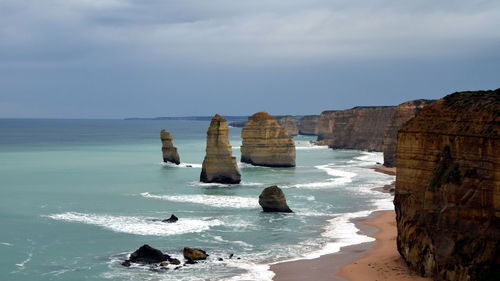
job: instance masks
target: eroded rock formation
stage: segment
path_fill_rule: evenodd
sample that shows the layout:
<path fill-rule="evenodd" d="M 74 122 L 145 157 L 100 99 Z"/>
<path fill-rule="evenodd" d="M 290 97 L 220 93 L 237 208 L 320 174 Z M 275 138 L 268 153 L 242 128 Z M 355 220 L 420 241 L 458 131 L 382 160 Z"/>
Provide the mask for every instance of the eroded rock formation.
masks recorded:
<path fill-rule="evenodd" d="M 398 235 L 397 240 L 398 250 L 409 266 L 423 275 L 432 277 L 437 280 L 499 280 L 500 270 L 500 89 L 493 91 L 469 92 L 454 93 L 425 107 L 412 119 L 401 128 L 398 134 L 396 160 L 397 172 L 395 197 L 394 201 L 397 218 Z"/>
<path fill-rule="evenodd" d="M 177 151 L 177 148 L 173 146 L 173 139 L 169 132 L 162 130 L 160 135 L 161 137 L 162 144 L 163 160 L 165 162 L 171 162 L 177 164 L 175 165 L 180 165 L 180 160 L 179 155 Z"/>
<path fill-rule="evenodd" d="M 281 116 L 275 117 L 278 123 L 279 124 L 287 131 L 290 136 L 293 136 L 298 135 L 299 131 L 298 124 L 297 120 L 292 116 L 291 115 L 287 115 L 285 116 Z"/>
<path fill-rule="evenodd" d="M 365 107 L 357 107 L 350 109 L 339 111 L 325 111 L 320 115 L 320 119 L 318 123 L 318 141 L 322 144 L 335 148 L 383 151 L 383 144 L 385 128 L 387 124 L 394 112 L 396 106 L 367 106 Z"/>
<path fill-rule="evenodd" d="M 207 138 L 206 155 L 202 165 L 202 169 L 200 177 L 200 181 L 204 182 L 233 183 L 240 183 L 241 177 L 236 161 L 236 158 L 232 156 L 232 150 L 228 138 L 228 129 L 226 125 L 226 120 L 218 114 L 216 114 L 211 121 L 210 126 L 207 132 Z"/>
<path fill-rule="evenodd" d="M 309 115 L 301 118 L 299 122 L 299 134 L 304 135 L 317 135 L 317 128 L 320 117 L 319 115 Z"/>
<path fill-rule="evenodd" d="M 259 197 L 259 204 L 263 209 L 264 212 L 293 212 L 288 206 L 283 191 L 279 187 L 275 186 L 266 187 L 262 192 Z"/>
<path fill-rule="evenodd" d="M 249 117 L 248 121 L 242 131 L 241 162 L 249 163 L 255 165 L 275 167 L 295 167 L 295 144 L 293 138 L 289 135 L 285 129 L 278 124 L 274 117 L 265 112 L 259 112 Z"/>
<path fill-rule="evenodd" d="M 420 99 L 406 102 L 401 104 L 397 106 L 393 115 L 389 121 L 385 129 L 383 148 L 384 160 L 384 166 L 389 167 L 394 167 L 395 165 L 396 144 L 397 140 L 397 133 L 400 128 L 409 120 L 415 116 L 415 114 L 425 106 L 435 101 L 433 100 L 426 100 Z"/>

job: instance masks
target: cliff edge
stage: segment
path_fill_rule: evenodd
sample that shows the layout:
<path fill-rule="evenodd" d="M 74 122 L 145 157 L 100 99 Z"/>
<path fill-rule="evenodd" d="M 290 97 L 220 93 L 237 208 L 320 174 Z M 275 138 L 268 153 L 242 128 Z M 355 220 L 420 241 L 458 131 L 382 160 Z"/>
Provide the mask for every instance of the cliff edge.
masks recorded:
<path fill-rule="evenodd" d="M 500 114 L 500 88 L 494 91 L 462 92 L 452 94 L 425 107 L 399 131 L 396 156 L 397 176 L 396 180 L 395 205 L 398 232 L 397 241 L 398 251 L 409 266 L 424 276 L 430 276 L 437 280 L 500 280 Z"/>

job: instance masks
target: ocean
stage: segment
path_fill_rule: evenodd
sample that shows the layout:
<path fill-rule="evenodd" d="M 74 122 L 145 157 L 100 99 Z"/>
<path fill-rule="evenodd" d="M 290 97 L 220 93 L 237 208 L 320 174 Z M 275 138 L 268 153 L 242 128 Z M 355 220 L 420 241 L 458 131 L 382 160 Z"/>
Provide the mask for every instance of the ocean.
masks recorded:
<path fill-rule="evenodd" d="M 374 210 L 393 209 L 392 195 L 371 190 L 394 181 L 394 177 L 372 171 L 371 166 L 383 161 L 382 153 L 351 150 L 334 150 L 311 144 L 315 136 L 296 136 L 296 168 L 268 168 L 239 163 L 242 180 L 241 184 L 233 185 L 199 183 L 209 121 L 157 120 L 84 120 L 0 119 L 0 280 L 272 280 L 273 273 L 268 270 L 270 264 L 282 261 L 314 257 L 338 251 L 342 246 L 372 241 L 370 237 L 360 234 L 350 219 L 369 215 Z M 143 244 L 147 244 L 181 260 L 183 247 L 203 248 L 210 255 L 207 261 L 175 270 L 171 267 L 165 270 L 148 266 L 123 267 L 120 263 Z M 263 213 L 258 203 L 258 195 L 269 185 L 277 185 L 284 191 L 288 204 L 294 213 Z M 180 166 L 162 163 L 160 129 L 166 129 L 173 137 L 181 159 Z M 229 128 L 229 135 L 234 157 L 240 158 L 241 128 Z M 172 213 L 179 217 L 178 223 L 168 224 L 153 220 L 169 218 Z"/>

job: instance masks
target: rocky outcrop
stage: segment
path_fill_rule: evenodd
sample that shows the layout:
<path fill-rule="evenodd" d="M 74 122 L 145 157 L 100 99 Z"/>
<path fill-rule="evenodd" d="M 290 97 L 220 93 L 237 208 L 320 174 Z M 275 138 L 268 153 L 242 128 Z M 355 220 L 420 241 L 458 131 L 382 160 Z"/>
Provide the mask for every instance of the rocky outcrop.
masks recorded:
<path fill-rule="evenodd" d="M 397 133 L 400 128 L 409 120 L 415 116 L 423 107 L 435 101 L 436 100 L 428 100 L 420 99 L 406 102 L 401 104 L 397 106 L 393 115 L 389 121 L 385 129 L 383 147 L 384 162 L 384 166 L 389 167 L 394 167 L 395 165 L 396 144 L 397 140 Z"/>
<path fill-rule="evenodd" d="M 241 133 L 242 138 L 241 155 L 241 162 L 249 163 L 255 165 L 275 167 L 295 167 L 295 144 L 293 138 L 287 133 L 285 129 L 278 124 L 274 117 L 265 112 L 259 112 L 249 117 L 247 123 Z"/>
<path fill-rule="evenodd" d="M 241 176 L 236 162 L 236 158 L 232 156 L 232 150 L 228 138 L 228 129 L 226 125 L 226 120 L 218 114 L 216 114 L 211 121 L 210 126 L 207 132 L 207 138 L 206 155 L 202 165 L 202 169 L 200 177 L 200 181 L 209 183 L 211 182 L 235 184 L 240 182 Z"/>
<path fill-rule="evenodd" d="M 170 256 L 162 253 L 160 250 L 153 248 L 148 245 L 144 245 L 130 255 L 129 259 L 124 262 L 123 265 L 126 266 L 130 266 L 130 263 L 137 263 L 146 264 L 159 263 L 163 261 L 166 261 L 170 259 Z"/>
<path fill-rule="evenodd" d="M 299 134 L 302 135 L 317 135 L 317 128 L 320 117 L 319 115 L 309 115 L 307 116 L 303 116 L 299 121 Z"/>
<path fill-rule="evenodd" d="M 493 91 L 469 92 L 454 93 L 425 107 L 412 119 L 399 130 L 396 157 L 397 172 L 395 197 L 394 201 L 397 218 L 397 242 L 398 250 L 408 265 L 423 275 L 432 277 L 436 280 L 499 280 L 500 272 L 500 115 L 500 89 Z"/>
<path fill-rule="evenodd" d="M 199 249 L 195 248 L 191 248 L 185 247 L 183 250 L 183 255 L 185 259 L 193 261 L 200 260 L 205 260 L 208 256 L 204 250 Z"/>
<path fill-rule="evenodd" d="M 170 162 L 174 163 L 178 166 L 180 164 L 180 160 L 178 152 L 177 153 L 177 148 L 173 146 L 173 139 L 169 132 L 162 130 L 160 135 L 161 135 L 163 157 L 163 162 Z"/>
<path fill-rule="evenodd" d="M 321 114 L 318 124 L 318 140 L 320 144 L 327 145 L 332 148 L 368 150 L 379 151 L 383 151 L 383 144 L 385 128 L 388 122 L 394 113 L 395 106 L 367 106 L 365 107 L 356 107 L 351 109 L 340 111 L 326 111 Z"/>
<path fill-rule="evenodd" d="M 259 204 L 263 209 L 264 212 L 294 212 L 288 207 L 283 191 L 279 187 L 275 186 L 266 187 L 262 192 L 259 197 Z"/>
<path fill-rule="evenodd" d="M 298 124 L 297 120 L 292 116 L 291 115 L 288 115 L 284 116 L 279 116 L 275 117 L 279 125 L 283 127 L 288 133 L 291 137 L 292 136 L 298 135 L 299 131 Z"/>

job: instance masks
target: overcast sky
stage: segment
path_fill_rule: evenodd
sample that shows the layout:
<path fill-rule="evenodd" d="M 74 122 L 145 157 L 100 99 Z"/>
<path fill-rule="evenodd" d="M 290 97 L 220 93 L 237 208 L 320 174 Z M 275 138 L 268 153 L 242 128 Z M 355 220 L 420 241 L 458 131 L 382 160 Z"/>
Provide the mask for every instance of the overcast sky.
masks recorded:
<path fill-rule="evenodd" d="M 438 98 L 455 91 L 500 88 L 500 1 L 496 0 L 369 0 L 248 0 L 0 0 L 0 117 L 73 118 L 112 118 L 225 114 L 230 115 L 246 115 L 265 110 L 273 114 L 316 114 L 329 109 L 344 109 L 360 105 L 394 105 L 416 98 Z"/>

